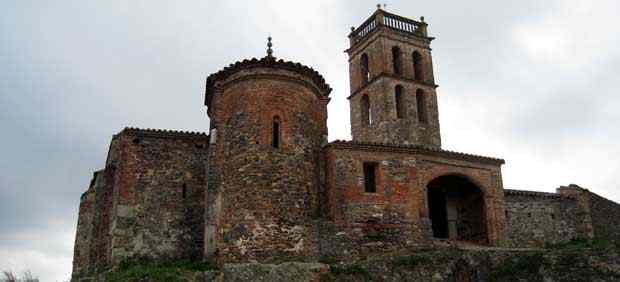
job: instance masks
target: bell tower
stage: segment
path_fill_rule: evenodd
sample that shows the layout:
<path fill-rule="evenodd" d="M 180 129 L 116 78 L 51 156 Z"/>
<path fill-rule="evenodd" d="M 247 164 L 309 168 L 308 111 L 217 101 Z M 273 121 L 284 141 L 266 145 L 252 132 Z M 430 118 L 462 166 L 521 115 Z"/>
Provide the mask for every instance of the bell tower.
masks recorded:
<path fill-rule="evenodd" d="M 427 25 L 423 17 L 417 21 L 386 12 L 378 6 L 375 12 L 357 28 L 352 27 L 349 37 L 351 46 L 346 51 L 349 56 L 350 88 L 351 92 L 349 98 L 353 141 L 366 142 L 375 142 L 399 145 L 418 145 L 439 149 L 441 142 L 436 91 L 437 86 L 434 80 L 430 43 L 434 38 L 427 36 Z"/>

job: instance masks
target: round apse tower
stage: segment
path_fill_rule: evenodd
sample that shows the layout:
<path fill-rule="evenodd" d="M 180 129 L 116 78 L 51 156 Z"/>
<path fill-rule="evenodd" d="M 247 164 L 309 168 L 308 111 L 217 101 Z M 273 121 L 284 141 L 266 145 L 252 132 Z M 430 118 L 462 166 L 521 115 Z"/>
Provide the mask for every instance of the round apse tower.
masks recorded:
<path fill-rule="evenodd" d="M 206 203 L 205 256 L 226 262 L 234 261 L 298 259 L 313 257 L 317 254 L 315 218 L 318 214 L 318 197 L 320 181 L 320 170 L 319 159 L 322 146 L 327 138 L 327 106 L 331 89 L 322 76 L 314 70 L 301 64 L 276 60 L 269 47 L 267 56 L 261 59 L 243 60 L 207 77 L 205 100 L 210 120 L 211 141 L 209 146 L 208 177 Z"/>

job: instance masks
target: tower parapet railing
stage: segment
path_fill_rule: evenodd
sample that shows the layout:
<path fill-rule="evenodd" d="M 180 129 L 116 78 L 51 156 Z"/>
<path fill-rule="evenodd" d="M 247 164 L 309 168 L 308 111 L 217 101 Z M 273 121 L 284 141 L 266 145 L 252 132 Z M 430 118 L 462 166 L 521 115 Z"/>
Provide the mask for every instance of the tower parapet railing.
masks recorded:
<path fill-rule="evenodd" d="M 420 21 L 412 20 L 404 17 L 389 13 L 379 8 L 375 13 L 357 28 L 352 27 L 349 36 L 352 45 L 360 41 L 382 26 L 405 33 L 414 34 L 412 35 L 427 37 L 427 23 L 424 22 L 424 18 L 422 16 Z"/>

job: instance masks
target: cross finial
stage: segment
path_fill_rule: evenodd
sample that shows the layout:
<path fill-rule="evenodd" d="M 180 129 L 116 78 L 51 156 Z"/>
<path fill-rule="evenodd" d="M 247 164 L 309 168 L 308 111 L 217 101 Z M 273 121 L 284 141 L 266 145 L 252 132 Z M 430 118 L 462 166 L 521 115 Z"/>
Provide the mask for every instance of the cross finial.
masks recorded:
<path fill-rule="evenodd" d="M 268 45 L 267 53 L 267 57 L 274 57 L 272 56 L 273 52 L 273 51 L 271 47 L 274 45 L 271 43 L 272 37 L 270 36 L 269 35 L 268 40 L 267 47 Z"/>

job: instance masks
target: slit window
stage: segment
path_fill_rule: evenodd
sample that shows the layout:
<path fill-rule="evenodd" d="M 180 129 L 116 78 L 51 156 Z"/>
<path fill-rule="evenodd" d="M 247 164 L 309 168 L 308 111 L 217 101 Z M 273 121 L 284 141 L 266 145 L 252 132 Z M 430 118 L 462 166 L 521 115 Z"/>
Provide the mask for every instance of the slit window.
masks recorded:
<path fill-rule="evenodd" d="M 370 104 L 369 99 L 367 95 L 363 95 L 360 101 L 361 115 L 362 126 L 368 126 L 370 125 L 372 120 L 370 108 Z"/>
<path fill-rule="evenodd" d="M 364 188 L 366 193 L 376 193 L 377 189 L 376 188 L 376 173 L 378 165 L 377 163 L 369 162 L 364 162 L 363 164 L 364 182 L 365 188 Z"/>
<path fill-rule="evenodd" d="M 280 147 L 280 124 L 281 126 L 280 118 L 277 116 L 273 118 L 272 125 L 272 147 L 277 149 L 278 148 Z"/>
<path fill-rule="evenodd" d="M 182 198 L 185 199 L 187 195 L 187 186 L 188 185 L 184 184 L 182 186 Z"/>
<path fill-rule="evenodd" d="M 417 109 L 418 121 L 421 123 L 427 123 L 428 121 L 426 107 L 426 100 L 425 93 L 420 89 L 419 88 L 416 92 L 416 103 Z"/>
<path fill-rule="evenodd" d="M 403 88 L 400 84 L 395 87 L 395 104 L 396 114 L 398 119 L 405 118 L 406 116 L 406 109 L 403 94 Z"/>
<path fill-rule="evenodd" d="M 393 70 L 395 74 L 401 74 L 401 51 L 399 47 L 395 46 L 392 49 L 392 54 Z"/>
<path fill-rule="evenodd" d="M 414 79 L 422 81 L 424 80 L 424 74 L 423 61 L 422 57 L 420 53 L 416 51 L 414 51 L 412 55 L 414 71 Z"/>
<path fill-rule="evenodd" d="M 367 83 L 370 79 L 369 60 L 368 57 L 369 56 L 365 53 L 361 55 L 360 62 L 360 68 L 362 80 L 365 83 Z"/>

